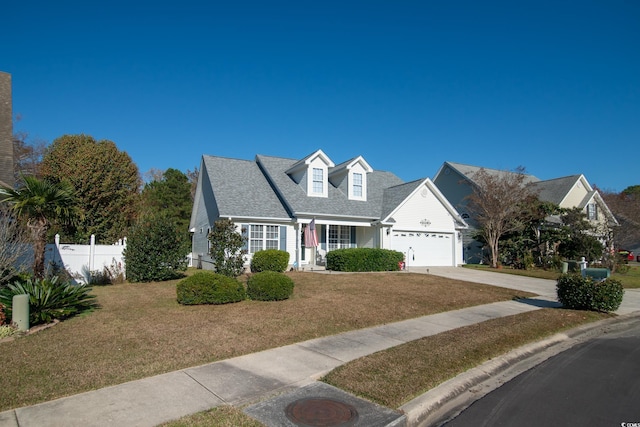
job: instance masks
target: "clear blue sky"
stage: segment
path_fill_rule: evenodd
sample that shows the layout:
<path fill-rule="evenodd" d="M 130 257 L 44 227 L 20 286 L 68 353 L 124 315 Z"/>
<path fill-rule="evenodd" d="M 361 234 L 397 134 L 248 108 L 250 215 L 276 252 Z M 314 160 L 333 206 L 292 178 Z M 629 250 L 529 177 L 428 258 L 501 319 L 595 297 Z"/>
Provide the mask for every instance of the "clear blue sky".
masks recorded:
<path fill-rule="evenodd" d="M 616 191 L 640 183 L 640 6 L 637 0 L 565 1 L 392 1 L 388 0 L 258 1 L 34 1 L 5 1 L 1 10 L 0 70 L 13 74 L 13 114 L 22 117 L 13 128 L 50 143 L 63 134 L 87 133 L 98 139 L 110 139 L 131 156 L 141 172 L 172 167 L 184 171 L 198 166 L 202 153 L 252 160 L 257 153 L 298 159 L 321 148 L 336 164 L 361 154 L 375 169 L 392 171 L 405 180 L 433 177 L 445 160 L 507 170 L 523 165 L 528 172 L 544 179 L 583 173 L 593 186 Z"/>

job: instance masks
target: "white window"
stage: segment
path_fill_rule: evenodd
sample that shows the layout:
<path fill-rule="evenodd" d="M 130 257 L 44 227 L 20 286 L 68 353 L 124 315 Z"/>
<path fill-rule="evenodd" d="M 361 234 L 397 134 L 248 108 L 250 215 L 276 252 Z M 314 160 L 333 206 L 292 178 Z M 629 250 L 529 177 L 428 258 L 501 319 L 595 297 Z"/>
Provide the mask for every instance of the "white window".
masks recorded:
<path fill-rule="evenodd" d="M 351 226 L 330 225 L 328 232 L 328 249 L 329 251 L 337 249 L 347 248 L 351 247 Z"/>
<path fill-rule="evenodd" d="M 313 193 L 319 194 L 323 194 L 324 190 L 324 186 L 323 169 L 319 168 L 313 168 L 312 174 L 313 182 Z"/>
<path fill-rule="evenodd" d="M 279 226 L 275 225 L 250 225 L 249 242 L 249 253 L 252 254 L 261 250 L 270 249 L 279 249 Z"/>
<path fill-rule="evenodd" d="M 598 218 L 597 205 L 594 203 L 587 205 L 587 216 L 589 220 L 597 220 Z"/>
<path fill-rule="evenodd" d="M 363 177 L 361 173 L 354 173 L 353 176 L 353 196 L 359 198 L 363 196 Z"/>

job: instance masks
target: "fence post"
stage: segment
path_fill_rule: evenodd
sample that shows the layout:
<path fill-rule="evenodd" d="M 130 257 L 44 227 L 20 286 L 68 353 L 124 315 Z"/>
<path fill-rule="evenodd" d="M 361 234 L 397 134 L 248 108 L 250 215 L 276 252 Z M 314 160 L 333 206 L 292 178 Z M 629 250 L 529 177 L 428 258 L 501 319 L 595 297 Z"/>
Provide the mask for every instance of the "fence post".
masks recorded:
<path fill-rule="evenodd" d="M 56 250 L 53 251 L 53 264 L 55 264 L 57 263 L 57 259 L 56 258 L 57 254 L 60 254 L 60 235 L 58 234 L 56 234 L 54 239 L 55 247 Z M 61 264 L 63 264 L 61 258 Z"/>
<path fill-rule="evenodd" d="M 90 242 L 89 263 L 89 269 L 91 272 L 95 270 L 94 266 L 95 262 L 95 235 L 92 234 L 90 238 Z"/>

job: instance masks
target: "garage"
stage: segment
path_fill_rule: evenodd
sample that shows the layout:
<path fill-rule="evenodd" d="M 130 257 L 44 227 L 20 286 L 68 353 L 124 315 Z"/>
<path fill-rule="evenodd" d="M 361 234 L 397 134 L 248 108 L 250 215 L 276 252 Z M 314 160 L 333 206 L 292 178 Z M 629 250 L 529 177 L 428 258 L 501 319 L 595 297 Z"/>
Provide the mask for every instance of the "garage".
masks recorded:
<path fill-rule="evenodd" d="M 454 235 L 450 233 L 438 233 L 410 232 L 394 231 L 391 245 L 394 250 L 404 253 L 408 267 L 415 266 L 454 266 L 455 242 Z"/>

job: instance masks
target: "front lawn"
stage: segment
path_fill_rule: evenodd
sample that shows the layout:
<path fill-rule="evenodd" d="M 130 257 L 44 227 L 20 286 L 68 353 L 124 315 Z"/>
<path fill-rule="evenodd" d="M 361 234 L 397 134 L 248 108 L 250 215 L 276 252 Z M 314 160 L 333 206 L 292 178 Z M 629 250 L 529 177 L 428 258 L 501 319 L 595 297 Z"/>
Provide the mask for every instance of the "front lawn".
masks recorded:
<path fill-rule="evenodd" d="M 124 284 L 93 288 L 101 308 L 89 314 L 69 319 L 48 329 L 12 341 L 0 343 L 3 371 L 0 377 L 0 411 L 36 403 L 141 378 L 332 334 L 470 306 L 511 299 L 515 296 L 526 296 L 521 292 L 427 275 L 397 272 L 350 274 L 286 273 L 296 282 L 292 299 L 276 302 L 243 301 L 239 303 L 217 306 L 181 306 L 176 301 L 176 281 L 152 283 Z"/>

